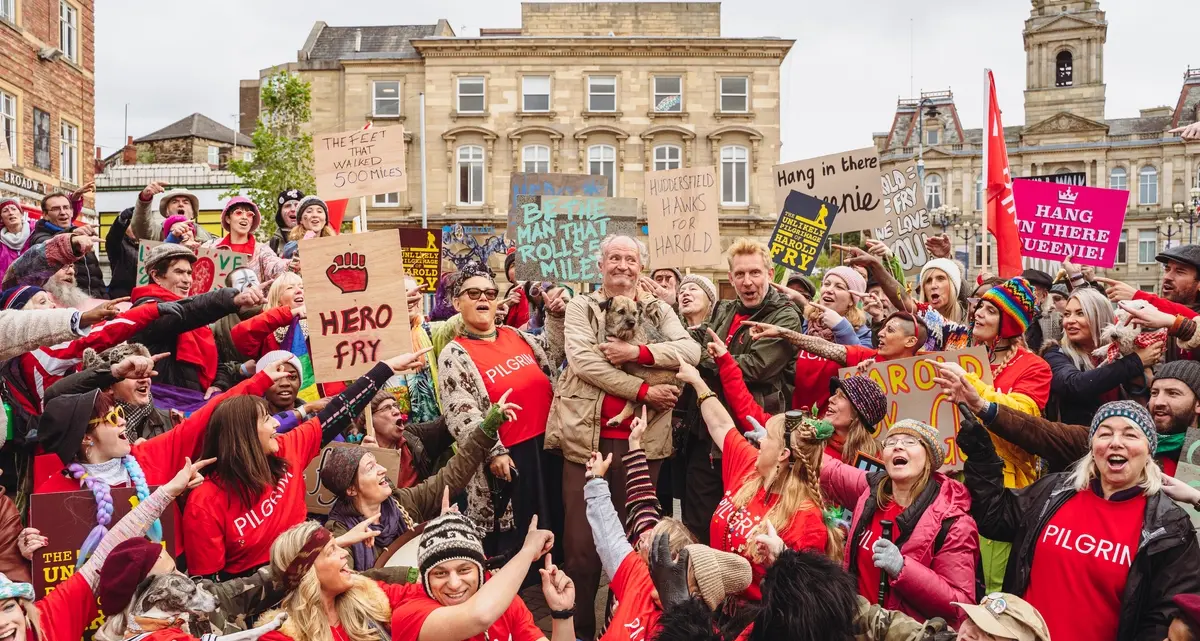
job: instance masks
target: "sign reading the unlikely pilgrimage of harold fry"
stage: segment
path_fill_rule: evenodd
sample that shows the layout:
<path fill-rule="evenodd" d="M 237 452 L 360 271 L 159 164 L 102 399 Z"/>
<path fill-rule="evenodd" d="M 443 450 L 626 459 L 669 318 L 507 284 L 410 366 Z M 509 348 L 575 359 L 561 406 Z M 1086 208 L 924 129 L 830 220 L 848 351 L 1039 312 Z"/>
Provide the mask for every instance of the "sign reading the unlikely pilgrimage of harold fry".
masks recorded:
<path fill-rule="evenodd" d="M 1022 257 L 1060 260 L 1069 256 L 1074 263 L 1108 269 L 1114 266 L 1129 195 L 1128 191 L 1103 188 L 1065 185 L 1047 182 L 1018 179 L 1013 181 L 1013 190 L 1017 215 L 1017 224 Z"/>
<path fill-rule="evenodd" d="M 839 212 L 836 206 L 799 192 L 793 191 L 788 195 L 769 244 L 772 257 L 776 263 L 807 276 L 811 274 L 816 265 L 817 257 Z"/>
<path fill-rule="evenodd" d="M 328 514 L 336 498 L 328 489 L 324 487 L 320 479 L 320 471 L 331 451 L 338 448 L 358 447 L 349 443 L 333 442 L 326 446 L 317 458 L 310 462 L 304 472 L 306 491 L 305 495 L 307 512 L 313 514 Z M 368 446 L 364 448 L 376 457 L 377 462 L 385 468 L 387 476 L 394 486 L 398 479 L 401 460 L 400 451 Z"/>
<path fill-rule="evenodd" d="M 228 286 L 226 280 L 230 273 L 248 265 L 253 257 L 249 255 L 215 248 L 201 246 L 196 251 L 198 258 L 192 265 L 192 283 L 188 294 L 193 296 Z M 146 268 L 145 259 L 149 251 L 162 242 L 143 240 L 139 242 L 136 282 L 138 286 L 150 284 L 150 278 Z"/>
<path fill-rule="evenodd" d="M 637 237 L 638 200 L 634 198 L 613 198 L 546 196 L 542 197 L 523 197 L 518 208 L 509 212 L 507 234 L 516 244 L 516 277 L 521 280 L 564 282 L 599 282 L 601 278 L 596 264 L 601 242 L 606 236 L 617 234 Z"/>
<path fill-rule="evenodd" d="M 714 267 L 722 264 L 718 215 L 718 188 L 716 172 L 713 167 L 700 167 L 651 172 L 646 175 L 645 196 L 649 234 L 650 264 L 651 269 L 665 268 Z"/>
<path fill-rule="evenodd" d="M 510 180 L 510 211 L 519 208 L 517 198 L 523 196 L 570 196 L 609 197 L 609 181 L 607 177 L 597 174 L 531 173 L 512 173 Z"/>
<path fill-rule="evenodd" d="M 407 175 L 405 167 L 404 125 L 395 125 L 388 127 L 358 129 L 346 132 L 314 136 L 314 175 L 318 194 L 327 201 L 339 199 L 403 191 L 407 191 Z"/>
<path fill-rule="evenodd" d="M 377 362 L 411 351 L 404 273 L 400 237 L 396 229 L 366 233 L 300 240 L 301 269 L 305 275 L 306 305 L 315 383 L 354 380 L 371 369 Z"/>
<path fill-rule="evenodd" d="M 775 166 L 776 202 L 783 203 L 792 190 L 811 195 L 835 205 L 841 213 L 830 232 L 838 233 L 870 229 L 883 225 L 885 218 L 880 180 L 880 163 L 874 146 L 822 157 L 788 163 Z"/>
<path fill-rule="evenodd" d="M 403 248 L 403 259 L 406 275 L 414 277 L 423 293 L 435 293 L 441 267 L 442 239 L 442 231 L 438 229 L 412 228 L 399 228 L 400 237 Z"/>
<path fill-rule="evenodd" d="M 873 230 L 874 238 L 883 242 L 890 247 L 907 274 L 917 274 L 930 258 L 923 243 L 933 231 L 931 218 L 925 207 L 922 188 L 915 161 L 882 173 L 881 182 L 885 222 Z"/>
<path fill-rule="evenodd" d="M 944 471 L 961 469 L 964 459 L 954 440 L 959 426 L 959 409 L 934 381 L 938 372 L 932 361 L 958 363 L 967 373 L 977 375 L 984 383 L 991 384 L 992 380 L 986 347 L 971 347 L 961 350 L 931 353 L 899 360 L 878 362 L 869 369 L 866 375 L 876 382 L 885 392 L 887 404 L 884 419 L 876 427 L 875 437 L 885 433 L 898 420 L 909 418 L 929 424 L 937 428 L 947 453 Z M 839 376 L 847 378 L 856 374 L 857 367 L 839 369 Z"/>

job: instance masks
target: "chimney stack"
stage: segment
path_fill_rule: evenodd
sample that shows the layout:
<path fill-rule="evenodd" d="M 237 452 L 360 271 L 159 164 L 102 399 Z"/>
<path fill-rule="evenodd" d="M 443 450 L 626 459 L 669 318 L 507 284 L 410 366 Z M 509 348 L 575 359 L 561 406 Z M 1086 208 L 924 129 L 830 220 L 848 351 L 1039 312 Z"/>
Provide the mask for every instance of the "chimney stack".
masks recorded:
<path fill-rule="evenodd" d="M 122 160 L 121 164 L 125 166 L 137 165 L 137 154 L 136 149 L 133 144 L 133 136 L 128 136 L 126 145 L 122 151 Z"/>
<path fill-rule="evenodd" d="M 355 34 L 355 40 L 354 51 L 357 53 L 361 51 L 362 31 L 361 29 L 356 29 Z"/>

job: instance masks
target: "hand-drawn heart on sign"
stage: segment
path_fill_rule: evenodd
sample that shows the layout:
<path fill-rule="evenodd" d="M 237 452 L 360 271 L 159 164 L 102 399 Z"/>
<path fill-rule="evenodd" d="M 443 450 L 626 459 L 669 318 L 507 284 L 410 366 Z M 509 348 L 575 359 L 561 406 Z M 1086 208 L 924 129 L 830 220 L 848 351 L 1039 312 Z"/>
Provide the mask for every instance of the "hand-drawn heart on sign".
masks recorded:
<path fill-rule="evenodd" d="M 208 257 L 200 257 L 193 265 L 193 279 L 189 294 L 194 295 L 210 291 L 215 277 L 216 269 L 212 259 Z"/>

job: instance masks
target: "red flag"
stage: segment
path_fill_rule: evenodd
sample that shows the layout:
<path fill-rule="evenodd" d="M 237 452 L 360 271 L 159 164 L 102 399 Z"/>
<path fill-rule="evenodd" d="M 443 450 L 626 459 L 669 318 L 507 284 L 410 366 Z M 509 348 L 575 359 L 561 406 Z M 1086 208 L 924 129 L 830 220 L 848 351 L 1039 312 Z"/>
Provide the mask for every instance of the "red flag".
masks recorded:
<path fill-rule="evenodd" d="M 1022 271 L 1022 265 L 1012 180 L 995 86 L 992 72 L 987 71 L 988 97 L 987 120 L 985 125 L 987 162 L 986 194 L 987 229 L 995 238 L 997 260 L 996 271 L 1001 278 L 1017 277 Z"/>
<path fill-rule="evenodd" d="M 348 199 L 341 199 L 337 200 L 332 200 L 327 202 L 328 210 L 328 224 L 334 229 L 340 231 L 341 227 L 347 207 Z"/>

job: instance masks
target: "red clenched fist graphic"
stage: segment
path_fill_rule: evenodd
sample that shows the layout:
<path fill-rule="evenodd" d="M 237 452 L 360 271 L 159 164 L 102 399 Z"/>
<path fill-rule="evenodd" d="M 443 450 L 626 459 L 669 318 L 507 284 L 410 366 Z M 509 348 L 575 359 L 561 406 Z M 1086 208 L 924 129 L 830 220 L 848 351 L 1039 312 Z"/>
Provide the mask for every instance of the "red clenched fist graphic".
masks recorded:
<path fill-rule="evenodd" d="M 192 284 L 189 291 L 189 295 L 197 295 L 205 293 L 211 290 L 215 276 L 216 269 L 212 259 L 208 257 L 201 257 L 193 264 L 193 277 Z"/>
<path fill-rule="evenodd" d="M 336 286 L 343 294 L 361 292 L 366 290 L 368 285 L 368 274 L 366 266 L 366 257 L 362 254 L 354 252 L 347 252 L 334 257 L 332 264 L 326 269 L 326 275 L 330 282 Z"/>

